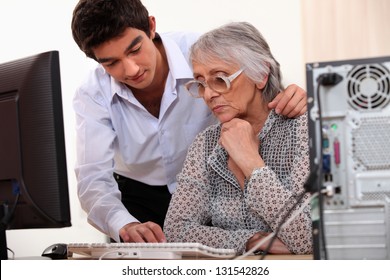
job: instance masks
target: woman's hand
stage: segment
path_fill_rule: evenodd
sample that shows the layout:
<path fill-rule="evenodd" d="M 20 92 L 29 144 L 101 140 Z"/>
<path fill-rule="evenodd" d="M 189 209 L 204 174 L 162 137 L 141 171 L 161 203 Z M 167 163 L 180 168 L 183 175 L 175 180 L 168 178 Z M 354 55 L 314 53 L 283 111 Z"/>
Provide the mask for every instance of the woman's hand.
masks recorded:
<path fill-rule="evenodd" d="M 290 250 L 287 247 L 280 239 L 276 237 L 271 247 L 267 253 L 272 254 L 291 254 Z M 252 249 L 254 247 L 266 237 L 272 233 L 264 232 L 259 232 L 254 235 L 247 241 L 246 250 L 248 251 Z M 266 250 L 272 238 L 268 240 L 258 248 L 256 249 L 259 250 Z"/>
<path fill-rule="evenodd" d="M 254 132 L 252 127 L 246 120 L 235 118 L 231 120 L 222 124 L 221 130 L 221 134 L 219 144 L 225 148 L 229 155 L 229 156 L 242 171 L 247 179 L 249 178 L 254 168 L 264 167 L 264 163 L 258 152 L 259 146 L 259 140 L 257 136 Z"/>

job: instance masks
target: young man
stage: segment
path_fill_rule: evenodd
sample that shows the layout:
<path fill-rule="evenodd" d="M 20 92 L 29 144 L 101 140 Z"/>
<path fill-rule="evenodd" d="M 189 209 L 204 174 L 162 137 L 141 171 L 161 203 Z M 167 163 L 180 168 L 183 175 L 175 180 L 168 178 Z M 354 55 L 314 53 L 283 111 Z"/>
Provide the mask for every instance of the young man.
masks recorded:
<path fill-rule="evenodd" d="M 77 91 L 73 101 L 77 124 L 77 162 L 75 170 L 78 182 L 78 193 L 82 208 L 88 213 L 88 221 L 98 229 L 117 241 L 134 242 L 164 242 L 165 238 L 162 227 L 171 196 L 176 187 L 176 176 L 181 169 L 189 146 L 196 134 L 217 121 L 202 100 L 192 98 L 185 90 L 184 84 L 193 78 L 188 55 L 189 49 L 199 36 L 195 34 L 182 33 L 156 34 L 156 19 L 151 16 L 139 0 L 80 0 L 73 13 L 72 26 L 73 37 L 80 48 L 87 56 L 96 60 L 99 64 Z M 268 105 L 283 115 L 292 117 L 306 112 L 306 92 L 292 84 L 272 102 Z"/>

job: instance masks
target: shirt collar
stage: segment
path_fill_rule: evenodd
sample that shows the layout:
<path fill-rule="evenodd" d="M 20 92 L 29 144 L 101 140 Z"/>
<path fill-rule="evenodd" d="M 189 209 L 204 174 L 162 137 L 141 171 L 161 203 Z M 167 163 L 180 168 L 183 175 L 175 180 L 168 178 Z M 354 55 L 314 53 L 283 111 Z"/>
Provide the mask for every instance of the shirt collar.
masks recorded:
<path fill-rule="evenodd" d="M 173 78 L 176 80 L 181 79 L 193 79 L 193 74 L 188 57 L 186 57 L 178 44 L 166 34 L 160 34 L 166 52 L 169 68 Z M 184 50 L 187 52 L 189 50 Z"/>

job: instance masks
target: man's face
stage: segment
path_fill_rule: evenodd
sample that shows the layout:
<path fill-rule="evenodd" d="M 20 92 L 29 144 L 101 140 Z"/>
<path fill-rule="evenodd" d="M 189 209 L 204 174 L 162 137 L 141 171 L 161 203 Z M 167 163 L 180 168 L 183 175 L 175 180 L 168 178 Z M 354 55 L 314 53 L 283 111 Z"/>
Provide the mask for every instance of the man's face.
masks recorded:
<path fill-rule="evenodd" d="M 157 59 L 157 50 L 153 42 L 154 32 L 152 32 L 150 39 L 143 31 L 132 28 L 127 28 L 121 36 L 106 42 L 93 49 L 97 61 L 103 66 L 107 73 L 111 75 L 114 79 L 127 85 L 131 88 L 140 89 L 145 89 L 151 85 L 155 76 Z"/>

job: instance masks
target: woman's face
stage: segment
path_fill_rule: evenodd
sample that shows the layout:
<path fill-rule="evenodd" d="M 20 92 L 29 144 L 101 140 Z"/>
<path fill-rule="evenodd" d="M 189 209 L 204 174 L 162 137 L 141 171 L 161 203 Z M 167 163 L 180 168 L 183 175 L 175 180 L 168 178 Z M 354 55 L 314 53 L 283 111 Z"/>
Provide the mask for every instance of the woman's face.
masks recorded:
<path fill-rule="evenodd" d="M 245 74 L 245 70 L 230 83 L 230 89 L 224 93 L 219 93 L 211 89 L 208 85 L 212 78 L 218 76 L 222 76 L 227 77 L 240 70 L 239 66 L 229 65 L 222 61 L 216 60 L 207 62 L 209 64 L 203 64 L 193 61 L 194 78 L 199 81 L 207 83 L 202 96 L 205 102 L 213 113 L 219 120 L 222 123 L 227 122 L 235 118 L 239 118 L 250 121 L 253 116 L 258 114 L 262 107 L 262 103 L 261 92 L 258 88 L 255 83 L 250 80 Z"/>

